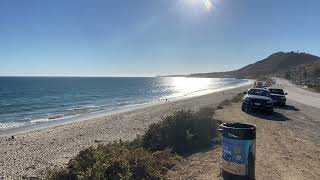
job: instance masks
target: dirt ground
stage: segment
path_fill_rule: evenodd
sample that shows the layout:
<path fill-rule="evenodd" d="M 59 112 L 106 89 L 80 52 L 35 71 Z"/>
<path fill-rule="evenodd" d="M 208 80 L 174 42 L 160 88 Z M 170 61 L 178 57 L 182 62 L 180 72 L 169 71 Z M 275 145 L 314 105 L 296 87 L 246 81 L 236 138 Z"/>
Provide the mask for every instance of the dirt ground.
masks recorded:
<path fill-rule="evenodd" d="M 216 111 L 216 118 L 224 122 L 238 122 L 254 124 L 257 126 L 256 175 L 256 179 L 281 179 L 285 180 L 316 179 L 320 179 L 320 111 L 318 108 L 305 105 L 289 100 L 287 107 L 281 108 L 276 108 L 273 116 L 267 116 L 256 114 L 249 114 L 245 113 L 240 110 L 240 103 L 237 103 L 223 109 Z M 168 173 L 168 178 L 173 179 L 220 179 L 220 175 L 221 147 L 217 147 L 212 149 L 194 154 L 188 157 L 176 166 L 173 170 Z"/>

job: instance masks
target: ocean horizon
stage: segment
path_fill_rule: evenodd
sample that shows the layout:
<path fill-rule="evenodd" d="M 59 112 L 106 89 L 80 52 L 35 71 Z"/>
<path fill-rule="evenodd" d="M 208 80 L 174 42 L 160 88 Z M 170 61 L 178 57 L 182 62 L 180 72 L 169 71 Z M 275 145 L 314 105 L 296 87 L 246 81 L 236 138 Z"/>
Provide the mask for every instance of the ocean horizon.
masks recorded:
<path fill-rule="evenodd" d="M 60 77 L 30 76 L 24 77 L 20 76 L 12 77 L 0 77 L 0 133 L 14 131 L 19 128 L 44 124 L 53 122 L 58 124 L 67 120 L 87 117 L 94 114 L 116 111 L 153 103 L 158 103 L 207 94 L 212 92 L 230 88 L 237 87 L 247 84 L 250 81 L 245 79 L 221 78 L 198 78 L 176 77 L 74 77 Z"/>

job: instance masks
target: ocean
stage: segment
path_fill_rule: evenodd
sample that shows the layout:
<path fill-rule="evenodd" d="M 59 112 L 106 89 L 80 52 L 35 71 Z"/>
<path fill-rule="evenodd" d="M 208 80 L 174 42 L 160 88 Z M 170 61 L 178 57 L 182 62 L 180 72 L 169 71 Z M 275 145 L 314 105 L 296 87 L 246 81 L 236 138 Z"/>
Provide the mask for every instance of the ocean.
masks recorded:
<path fill-rule="evenodd" d="M 0 77 L 0 131 L 9 131 L 18 128 L 29 126 L 33 126 L 54 121 L 57 123 L 67 119 L 77 119 L 91 114 L 112 112 L 117 110 L 122 109 L 155 103 L 163 103 L 167 101 L 173 101 L 178 99 L 201 95 L 228 88 L 240 86 L 248 83 L 250 81 L 243 79 L 219 78 L 196 78 L 174 77 Z"/>

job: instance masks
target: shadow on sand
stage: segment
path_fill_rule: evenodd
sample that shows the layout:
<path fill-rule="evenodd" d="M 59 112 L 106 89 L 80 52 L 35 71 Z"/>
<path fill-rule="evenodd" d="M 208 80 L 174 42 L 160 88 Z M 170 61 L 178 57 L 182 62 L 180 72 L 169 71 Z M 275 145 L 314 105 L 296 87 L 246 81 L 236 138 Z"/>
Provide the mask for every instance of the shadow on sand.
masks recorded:
<path fill-rule="evenodd" d="M 273 108 L 284 110 L 293 111 L 299 111 L 301 110 L 295 107 L 296 106 L 287 105 L 282 107 L 281 106 L 277 106 Z"/>
<path fill-rule="evenodd" d="M 251 113 L 247 113 L 249 114 L 255 117 L 256 117 L 267 120 L 276 121 L 284 121 L 291 120 L 288 117 L 280 113 L 276 112 L 275 112 L 271 115 L 267 115 L 263 114 L 260 112 L 249 112 Z"/>

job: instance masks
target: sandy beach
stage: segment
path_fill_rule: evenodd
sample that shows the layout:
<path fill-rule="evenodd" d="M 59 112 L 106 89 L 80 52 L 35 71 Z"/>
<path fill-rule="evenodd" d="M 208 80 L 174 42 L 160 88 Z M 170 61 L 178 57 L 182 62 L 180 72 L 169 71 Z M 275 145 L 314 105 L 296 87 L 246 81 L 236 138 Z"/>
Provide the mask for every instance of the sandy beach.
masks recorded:
<path fill-rule="evenodd" d="M 210 106 L 215 107 L 222 101 L 226 99 L 230 99 L 237 94 L 247 89 L 248 85 L 236 88 L 201 96 L 191 98 L 143 108 L 97 118 L 79 122 L 42 129 L 26 133 L 15 135 L 14 140 L 6 141 L 7 137 L 0 137 L 0 178 L 5 179 L 16 179 L 38 177 L 43 177 L 47 168 L 52 168 L 56 166 L 63 166 L 82 149 L 101 143 L 106 143 L 118 140 L 132 140 L 139 134 L 143 134 L 150 124 L 160 121 L 161 118 L 181 109 L 191 109 L 196 110 L 203 106 Z"/>

